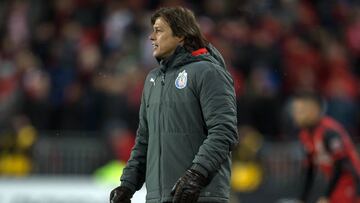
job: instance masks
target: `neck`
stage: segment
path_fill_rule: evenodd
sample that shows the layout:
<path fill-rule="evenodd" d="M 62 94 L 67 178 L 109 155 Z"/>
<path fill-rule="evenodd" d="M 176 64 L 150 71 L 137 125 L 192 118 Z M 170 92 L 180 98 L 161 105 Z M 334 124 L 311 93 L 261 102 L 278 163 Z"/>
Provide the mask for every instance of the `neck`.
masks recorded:
<path fill-rule="evenodd" d="M 166 65 L 165 66 L 169 64 L 167 63 L 173 60 L 173 59 L 177 54 L 178 53 L 179 53 L 182 47 L 183 46 L 178 45 L 170 54 L 159 59 L 157 57 L 158 62 L 162 65 Z"/>

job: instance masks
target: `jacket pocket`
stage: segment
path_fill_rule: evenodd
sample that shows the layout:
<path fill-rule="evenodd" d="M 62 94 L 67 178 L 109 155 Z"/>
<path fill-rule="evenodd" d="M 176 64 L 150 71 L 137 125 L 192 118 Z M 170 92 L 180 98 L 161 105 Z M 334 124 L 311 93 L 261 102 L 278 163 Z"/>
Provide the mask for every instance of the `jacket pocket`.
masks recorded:
<path fill-rule="evenodd" d="M 163 184 L 162 185 L 164 189 L 171 188 L 175 183 L 185 172 L 192 164 L 192 162 L 195 157 L 195 153 L 192 146 L 188 136 L 184 133 L 167 133 L 163 142 L 162 145 L 161 165 L 162 169 L 162 180 Z"/>

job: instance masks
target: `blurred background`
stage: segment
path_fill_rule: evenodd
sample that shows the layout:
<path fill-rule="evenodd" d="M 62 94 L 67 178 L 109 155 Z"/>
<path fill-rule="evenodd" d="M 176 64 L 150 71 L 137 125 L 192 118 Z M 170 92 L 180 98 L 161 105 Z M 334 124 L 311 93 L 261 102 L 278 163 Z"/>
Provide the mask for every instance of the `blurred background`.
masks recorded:
<path fill-rule="evenodd" d="M 297 131 L 289 117 L 289 96 L 299 90 L 315 90 L 327 99 L 327 114 L 333 116 L 345 126 L 357 144 L 360 140 L 360 2 L 356 0 L 202 0 L 196 1 L 182 0 L 0 0 L 0 203 L 67 203 L 76 202 L 99 203 L 108 202 L 109 191 L 118 184 L 121 170 L 128 158 L 133 144 L 138 121 L 138 113 L 143 83 L 147 73 L 159 64 L 152 58 L 152 48 L 148 36 L 151 30 L 150 16 L 158 7 L 182 5 L 193 10 L 207 39 L 220 50 L 234 79 L 237 97 L 240 144 L 234 154 L 231 202 L 282 202 L 299 196 L 302 177 L 301 169 L 302 151 L 297 139 Z M 145 190 L 137 193 L 136 202 L 144 202 Z M 315 188 L 321 188 L 322 181 L 320 177 Z"/>

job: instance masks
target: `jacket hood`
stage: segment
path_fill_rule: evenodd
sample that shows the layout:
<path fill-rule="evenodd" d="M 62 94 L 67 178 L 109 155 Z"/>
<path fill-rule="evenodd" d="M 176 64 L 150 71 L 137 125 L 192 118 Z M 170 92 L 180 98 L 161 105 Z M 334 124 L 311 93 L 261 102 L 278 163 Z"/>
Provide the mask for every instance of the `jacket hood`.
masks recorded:
<path fill-rule="evenodd" d="M 161 60 L 157 59 L 161 66 L 161 70 L 166 71 L 169 67 L 174 68 L 185 65 L 191 63 L 201 61 L 208 61 L 215 64 L 220 66 L 226 69 L 225 61 L 224 60 L 221 54 L 213 45 L 209 43 L 206 47 L 207 53 L 196 56 L 186 50 L 184 47 L 180 46 L 177 47 L 173 55 L 166 59 Z"/>
<path fill-rule="evenodd" d="M 209 53 L 216 61 L 217 65 L 218 65 L 224 68 L 225 69 L 226 69 L 226 65 L 224 59 L 221 54 L 213 45 L 209 43 L 207 47 L 206 47 Z"/>

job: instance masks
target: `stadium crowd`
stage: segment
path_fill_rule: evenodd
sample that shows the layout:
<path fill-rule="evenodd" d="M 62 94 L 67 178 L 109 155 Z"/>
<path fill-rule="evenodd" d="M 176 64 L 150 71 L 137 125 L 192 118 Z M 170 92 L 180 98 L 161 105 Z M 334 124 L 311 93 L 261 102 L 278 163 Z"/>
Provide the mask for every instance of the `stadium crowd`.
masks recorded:
<path fill-rule="evenodd" d="M 0 134 L 2 150 L 9 142 L 5 142 L 7 136 L 18 135 L 21 145 L 26 148 L 34 139 L 34 135 L 23 139 L 20 135 L 24 128 L 28 129 L 27 133 L 33 134 L 37 131 L 64 130 L 94 132 L 110 136 L 124 131 L 134 136 L 137 127 L 139 107 L 143 81 L 148 71 L 158 65 L 151 55 L 152 46 L 148 38 L 151 29 L 149 17 L 152 11 L 161 6 L 171 6 L 182 5 L 194 10 L 207 39 L 221 51 L 234 78 L 238 104 L 238 126 L 251 126 L 262 134 L 266 140 L 280 140 L 295 139 L 290 136 L 292 130 L 286 107 L 290 94 L 300 90 L 311 90 L 320 92 L 327 100 L 327 113 L 343 123 L 355 139 L 360 139 L 360 101 L 359 97 L 360 83 L 360 2 L 355 0 L 264 0 L 252 1 L 206 0 L 197 1 L 183 0 L 22 0 L 6 0 L 0 2 Z"/>

